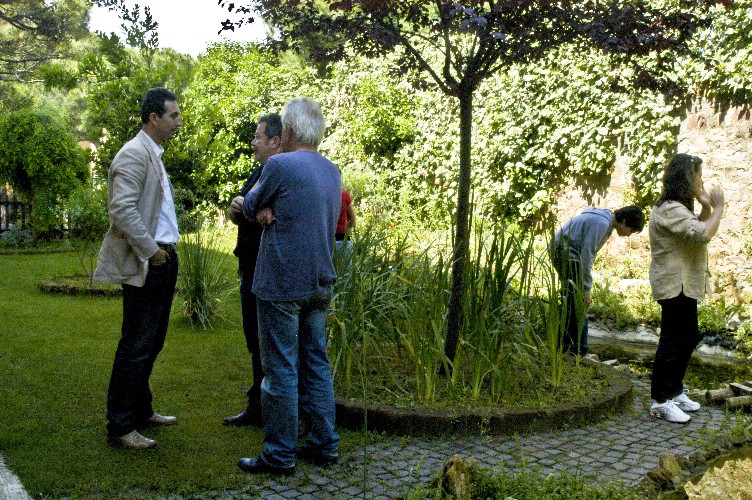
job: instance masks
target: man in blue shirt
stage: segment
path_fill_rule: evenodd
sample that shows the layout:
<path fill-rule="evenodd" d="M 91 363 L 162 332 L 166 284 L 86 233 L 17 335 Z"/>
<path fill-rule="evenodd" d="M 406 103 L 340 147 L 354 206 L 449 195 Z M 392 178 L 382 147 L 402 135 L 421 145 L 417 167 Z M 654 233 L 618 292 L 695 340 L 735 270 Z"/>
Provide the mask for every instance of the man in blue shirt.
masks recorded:
<path fill-rule="evenodd" d="M 236 197 L 232 203 L 234 210 L 241 210 L 248 219 L 254 218 L 265 226 L 257 260 L 252 291 L 257 297 L 260 349 L 264 375 L 261 387 L 264 447 L 258 458 L 241 458 L 237 465 L 247 473 L 294 474 L 296 457 L 323 465 L 335 463 L 338 457 L 339 437 L 334 429 L 335 419 L 334 391 L 326 348 L 326 315 L 336 277 L 333 262 L 335 232 L 341 201 L 341 181 L 338 167 L 318 153 L 318 146 L 323 138 L 325 123 L 319 104 L 307 98 L 297 98 L 286 103 L 281 113 L 283 153 L 271 157 L 266 163 L 258 184 L 243 197 Z M 310 422 L 311 429 L 302 448 L 297 449 L 298 399 Z"/>
<path fill-rule="evenodd" d="M 628 236 L 641 231 L 644 226 L 645 218 L 643 211 L 638 206 L 627 206 L 612 212 L 607 209 L 589 208 L 567 222 L 556 233 L 550 248 L 553 262 L 562 282 L 562 300 L 566 307 L 567 316 L 566 327 L 562 343 L 563 350 L 572 354 L 585 356 L 589 349 L 587 341 L 588 325 L 585 312 L 591 303 L 592 269 L 595 256 L 615 230 L 619 236 Z"/>

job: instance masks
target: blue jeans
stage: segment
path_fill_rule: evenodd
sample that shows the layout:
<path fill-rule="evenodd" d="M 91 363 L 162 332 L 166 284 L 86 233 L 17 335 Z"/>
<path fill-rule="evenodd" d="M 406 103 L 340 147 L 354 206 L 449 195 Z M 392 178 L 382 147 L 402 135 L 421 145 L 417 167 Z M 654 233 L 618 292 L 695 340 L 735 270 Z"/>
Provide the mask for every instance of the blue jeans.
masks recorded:
<path fill-rule="evenodd" d="M 332 294 L 331 286 L 309 298 L 296 301 L 268 301 L 257 298 L 261 357 L 264 373 L 261 389 L 264 446 L 261 456 L 262 460 L 270 465 L 286 467 L 294 465 L 297 440 L 298 416 L 298 399 L 302 410 L 310 420 L 311 428 L 306 443 L 324 454 L 333 455 L 338 453 L 339 436 L 335 431 L 335 402 L 330 366 L 326 350 L 326 324 L 327 310 Z"/>

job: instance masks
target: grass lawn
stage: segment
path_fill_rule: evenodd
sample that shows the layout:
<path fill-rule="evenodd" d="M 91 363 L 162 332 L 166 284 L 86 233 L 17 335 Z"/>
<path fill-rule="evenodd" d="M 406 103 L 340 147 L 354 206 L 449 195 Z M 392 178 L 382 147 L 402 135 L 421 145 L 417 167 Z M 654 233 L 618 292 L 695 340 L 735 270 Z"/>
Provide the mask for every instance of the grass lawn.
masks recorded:
<path fill-rule="evenodd" d="M 32 496 L 59 496 L 111 498 L 156 495 L 186 494 L 216 489 L 253 490 L 253 485 L 265 479 L 248 475 L 237 469 L 236 462 L 241 456 L 256 456 L 262 448 L 261 432 L 255 428 L 231 428 L 221 425 L 222 419 L 244 408 L 245 392 L 250 381 L 250 361 L 242 332 L 237 290 L 224 301 L 214 330 L 192 329 L 176 297 L 166 344 L 151 377 L 157 412 L 179 416 L 179 426 L 145 429 L 144 434 L 160 443 L 154 450 L 136 451 L 111 447 L 106 440 L 106 394 L 112 362 L 120 332 L 121 298 L 51 295 L 40 292 L 37 284 L 46 277 L 78 273 L 80 269 L 76 253 L 28 255 L 0 255 L 0 452 Z M 343 450 L 359 438 L 342 430 Z M 236 265 L 234 259 L 228 259 L 228 265 Z M 307 465 L 299 466 L 304 474 Z"/>

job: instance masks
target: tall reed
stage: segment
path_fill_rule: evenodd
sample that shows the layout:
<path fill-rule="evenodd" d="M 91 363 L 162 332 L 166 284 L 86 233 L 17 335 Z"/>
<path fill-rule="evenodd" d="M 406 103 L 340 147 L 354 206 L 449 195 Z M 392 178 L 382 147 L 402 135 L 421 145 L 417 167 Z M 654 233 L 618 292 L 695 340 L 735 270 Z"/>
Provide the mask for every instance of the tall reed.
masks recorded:
<path fill-rule="evenodd" d="M 179 247 L 179 271 L 178 294 L 183 301 L 184 307 L 192 325 L 199 326 L 204 329 L 210 328 L 222 299 L 226 297 L 234 287 L 234 283 L 229 279 L 228 253 L 224 251 L 222 243 L 222 234 L 205 223 L 200 223 L 194 232 L 183 235 Z"/>

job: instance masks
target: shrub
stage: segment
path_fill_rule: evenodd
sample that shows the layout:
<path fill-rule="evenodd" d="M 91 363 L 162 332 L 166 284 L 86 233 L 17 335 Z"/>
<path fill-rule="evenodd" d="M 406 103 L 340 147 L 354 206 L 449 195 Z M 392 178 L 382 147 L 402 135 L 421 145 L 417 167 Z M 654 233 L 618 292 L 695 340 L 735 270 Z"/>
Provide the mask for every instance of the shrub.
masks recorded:
<path fill-rule="evenodd" d="M 23 229 L 17 225 L 13 225 L 0 234 L 0 245 L 7 247 L 18 248 L 26 247 L 30 246 L 32 242 L 31 233 L 28 229 Z"/>
<path fill-rule="evenodd" d="M 192 325 L 206 329 L 212 327 L 212 321 L 217 312 L 221 299 L 227 295 L 232 288 L 232 282 L 228 279 L 227 253 L 223 251 L 221 233 L 200 223 L 196 231 L 183 236 L 179 248 L 180 271 L 178 293 L 182 300 L 187 314 Z"/>
<path fill-rule="evenodd" d="M 98 249 L 101 241 L 109 226 L 108 203 L 108 196 L 107 189 L 102 186 L 94 188 L 86 183 L 76 188 L 68 201 L 68 223 L 70 236 L 75 239 L 75 245 L 79 253 L 79 259 L 85 274 L 89 276 L 91 283 L 93 280 L 93 273 Z"/>

